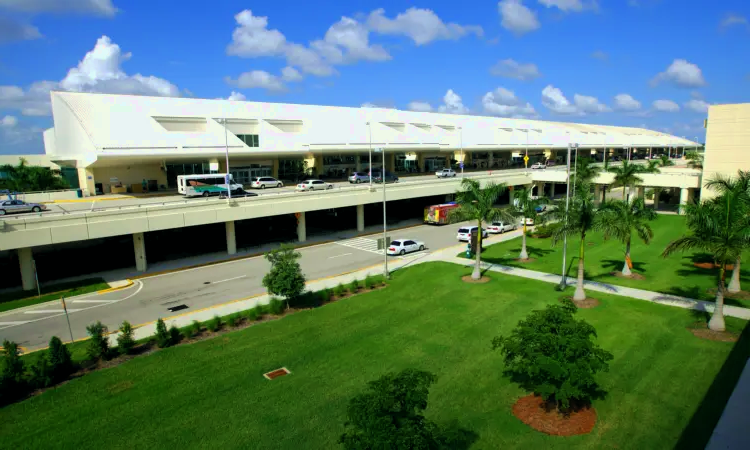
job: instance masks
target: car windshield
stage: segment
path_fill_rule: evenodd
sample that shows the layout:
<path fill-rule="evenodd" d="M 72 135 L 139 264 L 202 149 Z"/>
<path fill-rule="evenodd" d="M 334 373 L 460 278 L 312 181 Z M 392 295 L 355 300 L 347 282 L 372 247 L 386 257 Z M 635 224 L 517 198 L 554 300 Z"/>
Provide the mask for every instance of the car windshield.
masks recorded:
<path fill-rule="evenodd" d="M 458 231 L 458 233 L 469 233 L 469 229 L 467 228 L 460 228 Z"/>
<path fill-rule="evenodd" d="M 503 223 L 501 222 L 493 222 L 492 225 L 495 226 L 503 226 Z"/>

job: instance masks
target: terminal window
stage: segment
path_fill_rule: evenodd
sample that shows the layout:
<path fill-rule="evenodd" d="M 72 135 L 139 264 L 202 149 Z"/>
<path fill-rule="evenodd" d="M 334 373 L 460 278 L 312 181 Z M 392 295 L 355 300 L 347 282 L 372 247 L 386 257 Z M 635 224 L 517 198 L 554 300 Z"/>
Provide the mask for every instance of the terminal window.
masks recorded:
<path fill-rule="evenodd" d="M 256 134 L 237 134 L 236 136 L 241 140 L 249 147 L 255 147 L 255 148 L 259 147 L 259 136 Z"/>

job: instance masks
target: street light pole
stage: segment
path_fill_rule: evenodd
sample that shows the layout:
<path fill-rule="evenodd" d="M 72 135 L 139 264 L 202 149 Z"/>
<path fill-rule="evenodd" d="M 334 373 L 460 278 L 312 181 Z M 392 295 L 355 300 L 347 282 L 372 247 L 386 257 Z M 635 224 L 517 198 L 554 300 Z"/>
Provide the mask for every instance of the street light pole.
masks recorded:
<path fill-rule="evenodd" d="M 462 140 L 462 127 L 458 127 L 459 131 L 460 141 L 461 164 L 461 172 L 462 178 L 464 175 L 464 171 L 465 161 L 463 149 Z"/>
<path fill-rule="evenodd" d="M 372 188 L 372 144 L 371 125 L 369 121 L 366 124 L 368 128 L 369 144 L 369 152 L 368 150 L 369 158 L 368 177 L 370 188 L 371 190 Z"/>
<path fill-rule="evenodd" d="M 566 175 L 567 182 L 566 193 L 565 216 L 565 224 L 567 227 L 570 196 L 570 177 L 571 163 L 570 165 L 571 155 L 572 143 L 568 143 L 567 164 L 567 177 Z M 562 267 L 560 287 L 561 290 L 565 288 L 567 283 L 566 280 L 567 243 L 567 232 L 564 236 L 563 251 Z"/>
<path fill-rule="evenodd" d="M 386 180 L 385 167 L 383 166 L 382 176 L 381 179 L 383 190 L 383 241 L 384 263 L 384 275 L 385 279 L 389 279 L 388 262 L 387 257 L 388 259 L 387 251 L 389 243 L 387 241 L 386 202 Z M 381 149 L 376 149 L 376 152 L 380 152 L 384 162 L 384 155 L 385 157 L 384 149 L 380 148 Z"/>
<path fill-rule="evenodd" d="M 229 168 L 228 140 L 227 133 L 227 119 L 225 116 L 224 120 L 225 136 L 225 146 L 226 168 L 226 176 L 225 174 L 227 185 L 228 199 L 231 199 L 231 180 Z"/>

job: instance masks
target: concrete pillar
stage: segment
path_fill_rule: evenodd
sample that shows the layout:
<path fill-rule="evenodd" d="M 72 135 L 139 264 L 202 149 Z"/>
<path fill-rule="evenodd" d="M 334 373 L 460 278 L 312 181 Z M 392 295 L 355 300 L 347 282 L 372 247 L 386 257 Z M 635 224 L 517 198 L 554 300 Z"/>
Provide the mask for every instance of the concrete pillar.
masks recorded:
<path fill-rule="evenodd" d="M 297 234 L 299 242 L 306 242 L 306 231 L 305 212 L 300 212 L 302 213 L 298 213 L 297 220 Z"/>
<path fill-rule="evenodd" d="M 79 185 L 82 190 L 84 196 L 96 196 L 94 175 L 92 169 L 80 168 L 77 169 L 79 181 Z"/>
<path fill-rule="evenodd" d="M 356 155 L 356 171 L 358 172 L 362 171 L 362 156 L 360 155 Z"/>
<path fill-rule="evenodd" d="M 662 190 L 658 188 L 654 188 L 653 206 L 654 210 L 658 210 L 659 206 L 659 196 L 661 191 Z"/>
<path fill-rule="evenodd" d="M 364 205 L 360 204 L 356 206 L 357 222 L 357 231 L 360 232 L 364 231 L 365 224 L 364 209 Z"/>
<path fill-rule="evenodd" d="M 420 152 L 417 152 L 417 164 L 420 172 L 424 172 L 426 171 L 424 153 Z"/>
<path fill-rule="evenodd" d="M 36 289 L 36 279 L 34 266 L 32 249 L 30 247 L 26 248 L 21 248 L 17 250 L 18 259 L 21 273 L 22 285 L 23 290 L 28 291 Z"/>
<path fill-rule="evenodd" d="M 492 170 L 494 162 L 494 152 L 489 152 L 488 159 L 488 169 Z"/>
<path fill-rule="evenodd" d="M 147 263 L 145 243 L 144 233 L 134 233 L 133 236 L 134 248 L 136 264 L 136 270 L 140 272 L 145 272 L 147 269 Z"/>
<path fill-rule="evenodd" d="M 227 252 L 229 255 L 233 255 L 237 253 L 236 241 L 235 226 L 235 221 L 227 221 L 225 223 L 227 246 Z"/>
<path fill-rule="evenodd" d="M 680 192 L 680 199 L 679 214 L 684 216 L 685 212 L 684 205 L 687 205 L 689 200 L 690 190 L 689 188 L 682 188 Z"/>
<path fill-rule="evenodd" d="M 596 205 L 600 204 L 601 202 L 601 186 L 597 184 L 595 184 L 594 189 L 594 201 Z"/>
<path fill-rule="evenodd" d="M 539 182 L 538 185 L 537 192 L 537 196 L 541 197 L 546 195 L 545 193 L 546 183 L 544 182 Z"/>
<path fill-rule="evenodd" d="M 279 177 L 279 162 L 278 158 L 275 158 L 272 163 L 272 177 L 277 178 Z"/>
<path fill-rule="evenodd" d="M 550 185 L 550 193 L 549 197 L 552 199 L 554 198 L 555 194 L 556 187 L 556 183 L 555 182 L 551 182 Z"/>

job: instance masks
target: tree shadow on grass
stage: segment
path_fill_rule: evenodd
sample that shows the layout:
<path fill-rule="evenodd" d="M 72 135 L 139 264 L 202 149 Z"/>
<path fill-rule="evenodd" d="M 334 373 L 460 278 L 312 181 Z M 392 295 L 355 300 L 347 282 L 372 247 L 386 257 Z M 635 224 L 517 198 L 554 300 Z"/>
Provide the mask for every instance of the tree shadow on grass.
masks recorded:
<path fill-rule="evenodd" d="M 601 263 L 602 267 L 608 272 L 621 271 L 623 267 L 625 262 L 624 257 L 621 259 L 612 259 L 602 260 Z M 645 273 L 645 263 L 637 261 L 632 261 L 632 270 L 641 274 Z"/>
<path fill-rule="evenodd" d="M 521 245 L 508 250 L 504 256 L 494 257 L 483 257 L 482 261 L 487 263 L 505 265 L 517 265 L 519 264 L 517 260 L 521 250 Z M 527 252 L 530 258 L 541 258 L 553 252 L 555 250 L 549 249 L 545 249 L 527 245 Z"/>
<path fill-rule="evenodd" d="M 750 322 L 745 327 L 721 368 L 689 422 L 683 431 L 677 443 L 674 448 L 678 450 L 689 449 L 704 449 L 711 437 L 712 433 L 722 414 L 725 406 L 733 391 L 750 355 Z M 744 433 L 746 430 L 738 430 L 738 433 Z"/>
<path fill-rule="evenodd" d="M 479 439 L 479 435 L 473 431 L 461 427 L 455 420 L 439 426 L 439 440 L 443 448 L 455 450 L 467 450 Z"/>

